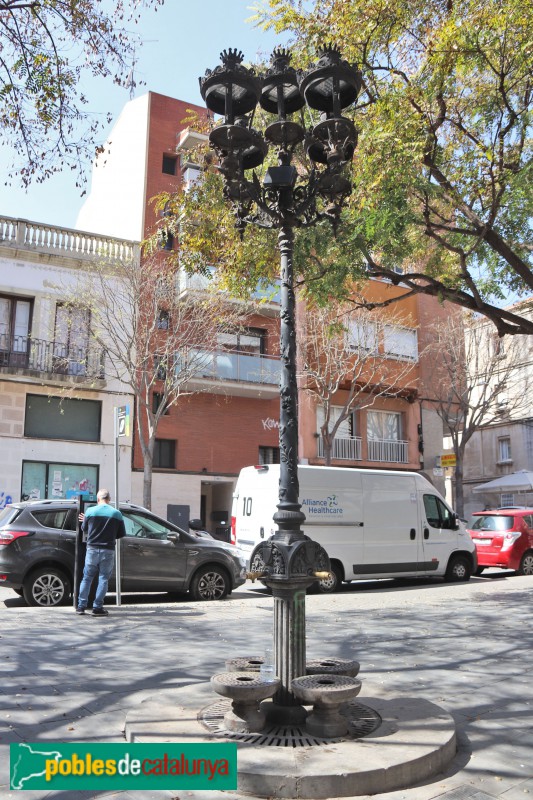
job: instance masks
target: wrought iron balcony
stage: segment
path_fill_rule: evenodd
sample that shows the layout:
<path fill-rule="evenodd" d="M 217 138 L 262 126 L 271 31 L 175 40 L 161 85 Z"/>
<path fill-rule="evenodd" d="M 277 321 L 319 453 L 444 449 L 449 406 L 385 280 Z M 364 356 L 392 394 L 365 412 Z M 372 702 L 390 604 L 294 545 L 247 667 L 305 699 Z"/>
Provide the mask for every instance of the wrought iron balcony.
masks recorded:
<path fill-rule="evenodd" d="M 5 334 L 0 334 L 0 370 L 26 370 L 51 375 L 57 375 L 104 380 L 104 352 L 101 348 L 93 346 L 81 347 L 25 336 L 9 336 Z"/>
<path fill-rule="evenodd" d="M 334 459 L 352 461 L 361 460 L 362 456 L 361 445 L 361 437 L 337 437 L 334 439 L 331 457 Z M 318 440 L 318 457 L 322 458 L 325 456 L 323 440 L 321 436 Z"/>
<path fill-rule="evenodd" d="M 408 463 L 408 441 L 398 440 L 368 439 L 367 444 L 369 461 L 396 463 Z"/>

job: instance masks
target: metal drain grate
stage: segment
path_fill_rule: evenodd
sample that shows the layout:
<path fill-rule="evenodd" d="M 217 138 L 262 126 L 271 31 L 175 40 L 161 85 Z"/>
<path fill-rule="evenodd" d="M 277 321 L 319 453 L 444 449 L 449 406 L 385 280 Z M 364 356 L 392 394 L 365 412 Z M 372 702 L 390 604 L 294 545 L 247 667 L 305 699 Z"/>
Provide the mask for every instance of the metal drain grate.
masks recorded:
<path fill-rule="evenodd" d="M 349 725 L 349 735 L 345 737 L 333 738 L 319 738 L 308 734 L 304 727 L 292 726 L 273 726 L 258 733 L 235 733 L 224 728 L 224 716 L 231 706 L 231 700 L 226 699 L 221 700 L 201 710 L 198 715 L 198 721 L 214 736 L 254 745 L 288 747 L 324 746 L 333 743 L 362 738 L 369 735 L 378 729 L 382 721 L 378 713 L 372 709 L 354 701 L 348 703 L 341 713 L 346 717 Z"/>

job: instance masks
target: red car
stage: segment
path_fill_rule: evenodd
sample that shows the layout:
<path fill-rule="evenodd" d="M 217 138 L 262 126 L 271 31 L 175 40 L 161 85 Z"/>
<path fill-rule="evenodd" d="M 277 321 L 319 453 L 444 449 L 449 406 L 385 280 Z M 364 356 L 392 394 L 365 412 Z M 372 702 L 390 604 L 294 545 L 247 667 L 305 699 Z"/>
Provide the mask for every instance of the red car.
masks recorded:
<path fill-rule="evenodd" d="M 485 567 L 497 567 L 514 570 L 520 574 L 527 575 L 533 575 L 533 509 L 525 508 L 521 509 L 501 508 L 494 510 L 487 510 L 474 513 L 467 528 L 476 547 L 478 562 L 477 574 L 481 573 Z"/>

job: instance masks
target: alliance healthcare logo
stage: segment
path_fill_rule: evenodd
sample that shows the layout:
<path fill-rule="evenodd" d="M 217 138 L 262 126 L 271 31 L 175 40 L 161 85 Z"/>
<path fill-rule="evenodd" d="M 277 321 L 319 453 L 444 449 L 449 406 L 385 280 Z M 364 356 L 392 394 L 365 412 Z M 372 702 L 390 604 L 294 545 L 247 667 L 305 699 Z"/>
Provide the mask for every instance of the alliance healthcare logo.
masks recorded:
<path fill-rule="evenodd" d="M 237 743 L 165 743 L 161 744 L 45 743 L 18 743 L 10 745 L 10 789 L 15 790 L 95 790 L 188 789 L 237 790 Z"/>
<path fill-rule="evenodd" d="M 343 507 L 339 505 L 339 501 L 337 495 L 330 495 L 324 499 L 303 498 L 302 505 L 305 509 L 306 514 L 311 516 L 320 514 L 330 516 L 343 514 Z"/>

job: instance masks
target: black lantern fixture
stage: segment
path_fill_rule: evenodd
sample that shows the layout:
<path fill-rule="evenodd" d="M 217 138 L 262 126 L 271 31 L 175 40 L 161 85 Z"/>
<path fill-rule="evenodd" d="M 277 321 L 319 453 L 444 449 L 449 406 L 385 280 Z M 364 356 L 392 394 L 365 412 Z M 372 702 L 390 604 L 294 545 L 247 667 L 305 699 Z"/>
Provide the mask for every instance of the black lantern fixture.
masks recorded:
<path fill-rule="evenodd" d="M 280 340 L 281 362 L 280 395 L 280 472 L 279 501 L 274 519 L 278 529 L 272 537 L 256 547 L 251 556 L 251 567 L 272 590 L 274 601 L 274 645 L 276 673 L 281 680 L 281 687 L 275 695 L 271 715 L 272 721 L 299 723 L 305 718 L 305 711 L 291 691 L 291 680 L 305 674 L 305 594 L 308 586 L 329 573 L 329 559 L 323 548 L 303 534 L 301 526 L 305 519 L 299 500 L 298 467 L 298 413 L 293 255 L 294 228 L 311 226 L 327 219 L 336 231 L 344 204 L 352 189 L 347 173 L 357 142 L 357 132 L 352 121 L 341 112 L 356 101 L 361 85 L 361 75 L 355 67 L 343 59 L 335 45 L 320 48 L 318 61 L 305 72 L 297 72 L 290 64 L 290 53 L 284 49 L 274 50 L 270 66 L 262 76 L 242 65 L 243 53 L 230 49 L 221 53 L 222 64 L 200 79 L 200 91 L 208 109 L 224 117 L 224 121 L 210 132 L 209 141 L 217 155 L 224 180 L 224 194 L 233 205 L 238 229 L 242 236 L 247 224 L 277 229 L 281 264 L 281 307 Z M 301 143 L 312 164 L 308 176 L 302 179 L 292 162 L 295 149 Z M 266 111 L 277 116 L 262 133 L 253 128 L 254 112 L 258 104 Z M 307 130 L 302 121 L 289 118 L 305 107 L 320 113 L 320 121 Z M 255 173 L 245 174 L 261 165 L 271 147 L 276 152 L 277 164 L 267 167 L 262 183 Z"/>

